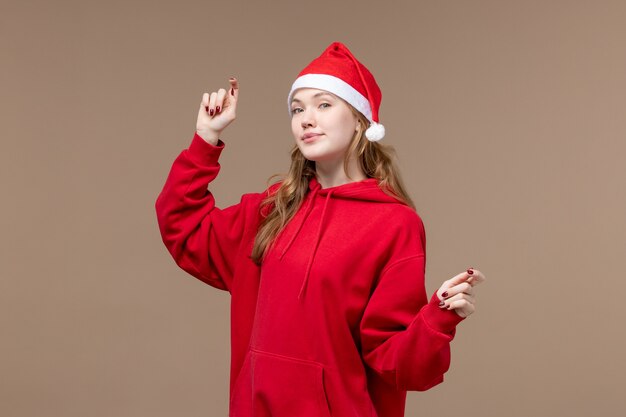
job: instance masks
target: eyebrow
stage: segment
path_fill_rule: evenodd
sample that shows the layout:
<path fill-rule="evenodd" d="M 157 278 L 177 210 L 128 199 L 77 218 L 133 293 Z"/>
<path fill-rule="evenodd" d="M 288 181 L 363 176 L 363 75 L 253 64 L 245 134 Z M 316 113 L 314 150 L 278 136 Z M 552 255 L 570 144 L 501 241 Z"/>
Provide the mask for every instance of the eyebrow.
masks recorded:
<path fill-rule="evenodd" d="M 314 95 L 313 98 L 316 98 L 323 95 L 326 95 L 332 98 L 334 97 L 329 93 L 325 92 L 319 92 Z M 295 102 L 301 103 L 301 100 L 294 98 L 293 100 L 292 98 L 292 103 Z"/>

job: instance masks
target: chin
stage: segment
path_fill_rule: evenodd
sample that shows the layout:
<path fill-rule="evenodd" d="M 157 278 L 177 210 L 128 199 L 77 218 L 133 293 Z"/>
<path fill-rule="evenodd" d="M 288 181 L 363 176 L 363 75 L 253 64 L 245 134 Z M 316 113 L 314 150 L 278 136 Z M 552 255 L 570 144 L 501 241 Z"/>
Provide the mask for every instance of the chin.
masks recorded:
<path fill-rule="evenodd" d="M 324 156 L 316 152 L 314 152 L 310 149 L 304 149 L 301 147 L 299 147 L 300 151 L 304 157 L 306 159 L 312 161 L 317 161 L 321 160 Z"/>
<path fill-rule="evenodd" d="M 299 146 L 300 151 L 305 158 L 310 161 L 318 162 L 322 162 L 334 160 L 339 158 L 343 158 L 342 152 L 332 152 L 332 150 L 325 149 L 318 147 L 313 147 Z"/>
<path fill-rule="evenodd" d="M 316 155 L 307 154 L 303 153 L 304 158 L 310 161 L 317 162 L 321 161 L 322 159 L 322 158 Z"/>

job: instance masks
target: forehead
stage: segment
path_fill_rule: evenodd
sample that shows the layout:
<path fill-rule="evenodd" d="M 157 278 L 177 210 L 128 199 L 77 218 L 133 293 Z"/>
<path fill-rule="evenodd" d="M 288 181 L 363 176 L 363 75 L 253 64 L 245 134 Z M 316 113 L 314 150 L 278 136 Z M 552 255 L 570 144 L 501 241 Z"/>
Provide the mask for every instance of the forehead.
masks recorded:
<path fill-rule="evenodd" d="M 328 91 L 312 88 L 300 88 L 295 91 L 292 98 L 292 102 L 298 102 L 304 99 L 309 99 L 321 97 L 328 97 L 335 98 L 336 96 Z"/>

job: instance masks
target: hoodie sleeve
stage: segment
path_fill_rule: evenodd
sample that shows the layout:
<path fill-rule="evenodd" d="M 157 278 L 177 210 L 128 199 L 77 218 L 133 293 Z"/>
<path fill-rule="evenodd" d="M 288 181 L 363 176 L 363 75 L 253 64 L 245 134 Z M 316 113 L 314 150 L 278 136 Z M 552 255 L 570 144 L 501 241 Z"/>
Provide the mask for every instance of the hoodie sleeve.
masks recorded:
<path fill-rule="evenodd" d="M 155 205 L 159 227 L 163 242 L 179 267 L 204 282 L 216 288 L 229 291 L 231 287 L 235 257 L 239 248 L 246 223 L 250 216 L 246 215 L 251 207 L 250 201 L 252 194 L 244 194 L 241 202 L 224 209 L 217 208 L 212 194 L 207 188 L 209 183 L 215 179 L 220 169 L 218 159 L 225 145 L 221 140 L 215 146 L 205 141 L 195 133 L 188 149 L 182 151 L 173 164 L 164 186 L 156 201 Z"/>
<path fill-rule="evenodd" d="M 383 271 L 373 291 L 361 321 L 360 330 L 363 358 L 367 365 L 398 390 L 409 391 L 425 391 L 442 382 L 444 373 L 450 368 L 450 343 L 455 336 L 456 325 L 464 319 L 452 310 L 443 310 L 438 306 L 439 300 L 435 292 L 428 302 L 425 287 L 425 242 L 423 226 L 419 220 L 420 231 L 400 239 L 402 247 L 409 248 L 414 254 L 403 257 L 390 263 Z"/>

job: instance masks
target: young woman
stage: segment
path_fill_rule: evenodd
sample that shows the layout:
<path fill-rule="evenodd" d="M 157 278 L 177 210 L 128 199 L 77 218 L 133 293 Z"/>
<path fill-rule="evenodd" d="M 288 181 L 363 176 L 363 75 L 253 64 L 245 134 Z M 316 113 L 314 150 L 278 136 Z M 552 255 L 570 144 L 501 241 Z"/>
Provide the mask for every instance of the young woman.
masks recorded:
<path fill-rule="evenodd" d="M 230 78 L 230 88 L 203 95 L 195 132 L 190 145 L 176 159 L 155 206 L 164 243 L 179 266 L 202 281 L 231 294 L 231 340 L 230 417 L 402 417 L 408 390 L 424 391 L 442 382 L 450 363 L 450 346 L 458 323 L 475 311 L 474 287 L 486 278 L 473 267 L 445 281 L 429 300 L 425 289 L 425 230 L 422 222 L 405 190 L 388 148 L 378 142 L 385 132 L 377 117 L 382 94 L 372 74 L 342 43 L 334 42 L 299 74 L 289 93 L 288 103 L 294 140 L 289 173 L 261 193 L 244 194 L 238 204 L 220 210 L 207 187 L 219 174 L 219 157 L 224 148 L 223 131 L 235 118 L 239 92 L 238 80 Z"/>

